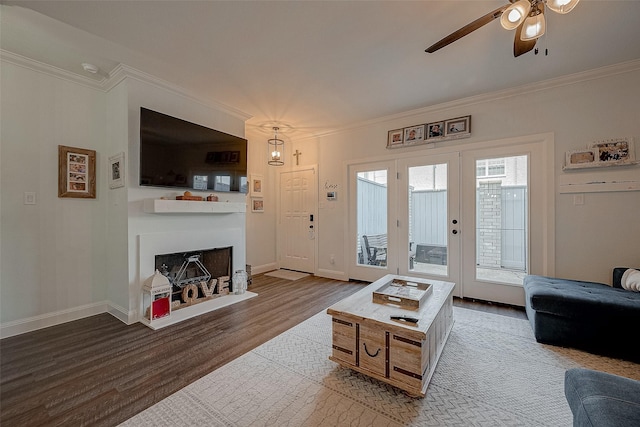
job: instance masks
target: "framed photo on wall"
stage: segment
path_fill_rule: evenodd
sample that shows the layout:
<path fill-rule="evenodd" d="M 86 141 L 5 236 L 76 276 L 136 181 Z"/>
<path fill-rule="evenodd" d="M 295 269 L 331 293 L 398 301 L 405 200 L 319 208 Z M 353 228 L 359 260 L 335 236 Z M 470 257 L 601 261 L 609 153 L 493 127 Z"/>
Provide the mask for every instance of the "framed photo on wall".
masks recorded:
<path fill-rule="evenodd" d="M 251 197 L 263 197 L 263 179 L 262 175 L 254 174 L 251 175 L 249 192 Z"/>
<path fill-rule="evenodd" d="M 79 148 L 60 145 L 58 147 L 59 164 L 58 179 L 58 197 L 63 198 L 96 198 L 96 151 Z"/>
<path fill-rule="evenodd" d="M 396 129 L 388 132 L 388 136 L 387 147 L 400 146 L 403 144 L 403 129 Z"/>
<path fill-rule="evenodd" d="M 444 136 L 444 122 L 440 121 L 442 122 L 429 123 L 427 126 L 427 141 L 431 140 L 432 139 L 438 139 Z"/>
<path fill-rule="evenodd" d="M 461 117 L 454 119 L 446 120 L 444 130 L 446 136 L 459 134 L 463 134 L 470 133 L 470 116 L 464 116 L 466 117 Z"/>
<path fill-rule="evenodd" d="M 600 141 L 592 144 L 591 148 L 595 150 L 595 154 L 598 162 L 622 164 L 630 162 L 635 160 L 635 155 L 632 142 L 631 144 L 629 138 L 621 138 L 617 139 L 612 139 L 604 141 Z"/>
<path fill-rule="evenodd" d="M 424 141 L 424 135 L 425 125 L 420 125 L 418 126 L 413 126 L 404 128 L 404 138 L 403 143 L 407 145 L 418 143 Z"/>
<path fill-rule="evenodd" d="M 252 198 L 251 201 L 251 211 L 253 212 L 257 212 L 261 213 L 264 212 L 264 200 L 260 198 Z"/>
<path fill-rule="evenodd" d="M 569 151 L 566 153 L 565 165 L 568 167 L 572 167 L 593 165 L 597 161 L 597 157 L 596 150 L 592 149 L 586 149 L 582 150 Z"/>
<path fill-rule="evenodd" d="M 125 186 L 125 173 L 124 156 L 124 152 L 121 152 L 113 156 L 109 157 L 108 171 L 109 177 L 109 188 L 113 189 L 123 187 Z"/>

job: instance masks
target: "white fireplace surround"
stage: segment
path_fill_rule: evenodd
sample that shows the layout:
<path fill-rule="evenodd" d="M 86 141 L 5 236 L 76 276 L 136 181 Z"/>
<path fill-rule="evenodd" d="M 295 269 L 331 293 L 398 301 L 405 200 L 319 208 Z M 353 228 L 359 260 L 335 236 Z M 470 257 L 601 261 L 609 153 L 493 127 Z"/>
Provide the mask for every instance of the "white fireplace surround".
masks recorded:
<path fill-rule="evenodd" d="M 233 228 L 198 230 L 162 232 L 139 234 L 139 256 L 138 260 L 139 270 L 138 282 L 141 296 L 143 282 L 155 273 L 155 255 L 232 247 L 232 272 L 246 269 L 245 258 L 245 237 L 244 228 Z M 166 325 L 215 309 L 233 302 L 237 299 L 244 299 L 257 295 L 248 292 L 243 295 L 232 295 L 215 299 L 211 303 L 207 302 L 199 303 L 194 306 L 175 311 L 182 316 L 170 316 L 175 318 Z M 226 299 L 227 301 L 217 301 Z"/>

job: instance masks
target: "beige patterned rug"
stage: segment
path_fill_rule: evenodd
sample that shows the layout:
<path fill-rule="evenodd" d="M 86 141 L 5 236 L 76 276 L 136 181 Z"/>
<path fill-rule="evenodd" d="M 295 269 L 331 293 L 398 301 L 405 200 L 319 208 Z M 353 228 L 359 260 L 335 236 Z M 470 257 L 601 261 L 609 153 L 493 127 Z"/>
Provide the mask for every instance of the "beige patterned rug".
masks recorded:
<path fill-rule="evenodd" d="M 408 397 L 400 390 L 337 365 L 328 359 L 331 352 L 331 318 L 322 312 L 188 386 L 125 422 L 124 426 L 397 426 L 572 426 L 572 416 L 564 396 L 564 372 L 571 367 L 588 367 L 640 380 L 640 365 L 629 362 L 592 355 L 584 352 L 539 344 L 535 341 L 528 321 L 455 307 L 454 312 L 455 323 L 425 397 L 421 399 Z"/>

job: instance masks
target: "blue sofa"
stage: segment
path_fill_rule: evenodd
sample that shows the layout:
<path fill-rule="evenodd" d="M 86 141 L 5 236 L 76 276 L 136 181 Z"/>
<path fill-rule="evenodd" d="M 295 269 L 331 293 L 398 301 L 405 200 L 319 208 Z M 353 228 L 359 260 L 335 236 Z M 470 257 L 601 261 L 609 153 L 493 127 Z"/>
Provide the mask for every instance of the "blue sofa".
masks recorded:
<path fill-rule="evenodd" d="M 580 281 L 533 275 L 526 276 L 523 282 L 526 297 L 525 304 L 526 312 L 537 342 L 585 350 L 593 353 L 640 362 L 640 350 L 637 344 L 637 328 L 640 321 L 640 292 L 634 292 L 623 289 L 621 285 L 621 279 L 627 268 L 618 267 L 613 270 L 613 286 L 600 283 Z"/>
<path fill-rule="evenodd" d="M 565 396 L 572 412 L 574 427 L 615 427 L 640 426 L 640 381 L 635 380 L 603 372 L 580 368 L 576 368 L 565 371 Z"/>

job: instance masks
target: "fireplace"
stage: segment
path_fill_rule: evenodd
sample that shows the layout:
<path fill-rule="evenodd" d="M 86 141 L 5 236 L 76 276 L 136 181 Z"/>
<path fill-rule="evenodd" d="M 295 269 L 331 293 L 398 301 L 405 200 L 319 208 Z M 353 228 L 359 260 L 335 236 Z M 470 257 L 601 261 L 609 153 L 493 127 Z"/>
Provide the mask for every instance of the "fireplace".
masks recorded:
<path fill-rule="evenodd" d="M 213 293 L 222 294 L 222 289 L 218 285 L 219 279 L 223 278 L 220 282 L 228 281 L 232 274 L 232 247 L 225 247 L 194 251 L 155 255 L 155 269 L 161 272 L 169 281 L 172 286 L 172 303 L 175 309 L 179 309 L 187 303 L 182 297 L 186 287 L 192 286 L 191 297 L 198 300 L 208 297 L 200 285 L 203 281 Z M 233 292 L 231 284 L 228 291 Z"/>
<path fill-rule="evenodd" d="M 183 230 L 172 230 L 142 233 L 138 235 L 137 284 L 131 288 L 132 295 L 138 302 L 138 320 L 145 323 L 141 297 L 142 285 L 157 270 L 162 272 L 164 263 L 169 274 L 174 270 L 173 266 L 178 264 L 178 269 L 190 258 L 195 260 L 187 263 L 184 284 L 180 297 L 184 303 L 185 298 L 191 303 L 177 306 L 181 302 L 172 300 L 172 315 L 147 326 L 157 329 L 258 295 L 249 291 L 239 296 L 229 292 L 229 283 L 234 272 L 246 269 L 244 224 L 233 225 L 238 222 L 234 215 L 215 215 L 216 228 L 207 228 Z M 202 299 L 204 292 L 200 281 L 201 271 L 190 264 L 196 264 L 195 259 L 202 263 L 211 276 L 209 282 L 205 284 L 206 290 L 211 296 Z M 213 289 L 213 279 L 227 278 L 220 289 L 224 292 L 220 295 L 217 280 Z M 164 257 L 174 253 L 176 258 L 161 258 L 157 265 L 156 256 Z M 179 290 L 172 286 L 172 292 Z M 187 283 L 192 279 L 195 283 Z M 178 274 L 174 271 L 174 276 Z"/>

